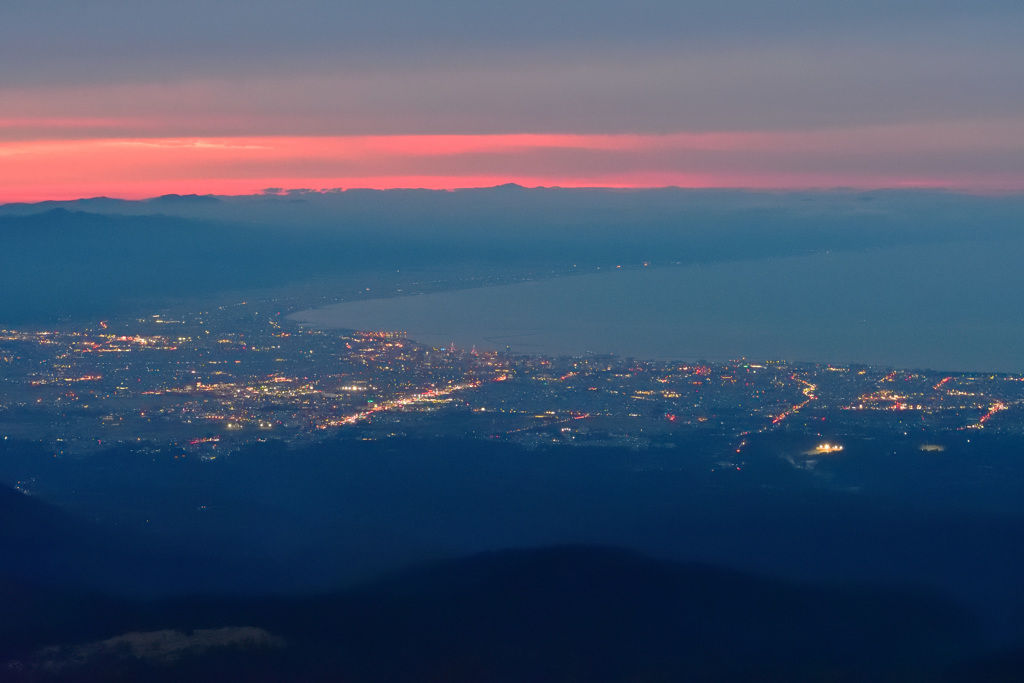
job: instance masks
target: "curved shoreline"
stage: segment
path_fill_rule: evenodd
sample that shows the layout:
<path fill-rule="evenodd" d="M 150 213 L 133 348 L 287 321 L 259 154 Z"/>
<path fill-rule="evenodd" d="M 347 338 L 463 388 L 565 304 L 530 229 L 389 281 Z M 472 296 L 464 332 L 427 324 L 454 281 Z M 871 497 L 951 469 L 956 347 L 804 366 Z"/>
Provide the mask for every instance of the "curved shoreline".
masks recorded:
<path fill-rule="evenodd" d="M 637 358 L 679 360 L 748 358 L 964 371 L 1024 372 L 1010 342 L 1024 336 L 1024 322 L 1006 313 L 1014 297 L 1024 297 L 1024 276 L 1021 291 L 1006 288 L 996 297 L 995 269 L 987 270 L 985 257 L 999 258 L 983 245 L 974 259 L 939 248 L 812 255 L 672 268 L 624 269 L 457 290 L 347 302 L 290 314 L 290 321 L 325 329 L 404 330 L 415 341 L 434 346 L 456 345 L 462 347 L 556 356 L 614 355 Z M 870 267 L 888 272 L 887 278 L 864 278 Z M 958 264 L 961 269 L 950 274 L 940 257 Z"/>

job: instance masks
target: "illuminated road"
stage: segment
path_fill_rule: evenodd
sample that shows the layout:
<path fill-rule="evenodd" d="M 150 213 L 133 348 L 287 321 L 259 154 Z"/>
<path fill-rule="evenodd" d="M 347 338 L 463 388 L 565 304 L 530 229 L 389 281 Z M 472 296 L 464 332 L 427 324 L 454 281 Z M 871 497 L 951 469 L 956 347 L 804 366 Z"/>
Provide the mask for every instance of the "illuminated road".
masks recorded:
<path fill-rule="evenodd" d="M 796 413 L 813 401 L 819 397 L 815 394 L 818 387 L 814 384 L 807 381 L 797 376 L 794 372 L 788 379 L 803 385 L 801 392 L 805 397 L 805 400 L 792 406 L 782 413 L 774 417 L 769 425 L 764 426 L 757 430 L 756 433 L 763 433 L 771 430 L 787 418 Z M 740 453 L 744 447 L 749 443 L 745 437 L 749 436 L 752 431 L 741 432 L 740 436 L 744 438 L 736 445 L 735 452 Z"/>
<path fill-rule="evenodd" d="M 421 403 L 432 402 L 457 392 L 481 386 L 482 382 L 478 381 L 468 382 L 469 383 L 451 385 L 442 389 L 431 389 L 408 396 L 388 400 L 380 403 L 369 409 L 341 418 L 332 419 L 317 425 L 317 429 L 326 429 L 330 427 L 335 427 L 354 424 L 362 420 L 368 419 L 375 414 L 404 408 Z"/>
<path fill-rule="evenodd" d="M 771 425 L 776 425 L 795 413 L 817 398 L 817 396 L 813 393 L 817 390 L 817 386 L 799 377 L 795 374 L 790 375 L 790 379 L 804 385 L 802 392 L 806 399 L 802 402 L 793 406 L 786 411 L 773 418 Z"/>

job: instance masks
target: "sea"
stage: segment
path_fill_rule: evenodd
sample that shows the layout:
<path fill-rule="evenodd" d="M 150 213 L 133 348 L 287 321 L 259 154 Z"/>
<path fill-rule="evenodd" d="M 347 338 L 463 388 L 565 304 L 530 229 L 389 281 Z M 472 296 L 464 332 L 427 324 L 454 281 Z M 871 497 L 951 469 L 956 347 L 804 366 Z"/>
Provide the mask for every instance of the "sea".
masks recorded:
<path fill-rule="evenodd" d="M 857 251 L 829 252 L 694 265 L 606 267 L 598 271 L 502 285 L 342 303 L 291 314 L 293 320 L 323 329 L 404 331 L 413 340 L 433 346 L 561 356 L 613 355 L 643 359 L 700 360 L 763 359 L 973 372 L 1023 373 L 1024 364 L 1024 240 L 973 241 Z"/>

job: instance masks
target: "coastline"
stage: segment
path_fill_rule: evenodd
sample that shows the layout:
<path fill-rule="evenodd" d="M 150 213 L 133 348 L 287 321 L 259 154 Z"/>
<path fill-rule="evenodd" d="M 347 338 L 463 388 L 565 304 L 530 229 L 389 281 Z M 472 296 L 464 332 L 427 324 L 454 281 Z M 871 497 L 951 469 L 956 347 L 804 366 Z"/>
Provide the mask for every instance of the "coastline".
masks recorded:
<path fill-rule="evenodd" d="M 978 259 L 941 246 L 924 249 L 905 248 L 837 254 L 821 253 L 781 258 L 687 266 L 623 269 L 473 288 L 352 301 L 291 313 L 288 320 L 320 329 L 405 331 L 410 338 L 427 345 L 496 350 L 552 356 L 612 355 L 658 360 L 772 359 L 962 371 L 1021 373 L 1024 369 L 1005 341 L 1024 337 L 1024 322 L 1005 314 L 1011 298 L 1022 294 L 1003 283 L 1004 298 L 991 297 L 997 285 L 987 273 L 985 256 L 1001 245 L 980 245 Z M 862 277 L 867 265 L 881 262 L 892 276 L 868 281 Z M 961 273 L 951 279 L 943 259 L 961 263 Z"/>

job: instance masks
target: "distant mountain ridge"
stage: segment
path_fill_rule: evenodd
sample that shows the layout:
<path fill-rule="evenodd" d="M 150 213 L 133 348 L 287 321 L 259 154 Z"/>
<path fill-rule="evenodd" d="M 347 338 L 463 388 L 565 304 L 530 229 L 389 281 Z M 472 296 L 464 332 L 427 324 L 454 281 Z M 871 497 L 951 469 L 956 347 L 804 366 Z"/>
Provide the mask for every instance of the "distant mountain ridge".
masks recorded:
<path fill-rule="evenodd" d="M 983 197 L 926 191 L 764 193 L 732 191 L 559 189 L 499 187 L 453 191 L 415 190 L 356 190 L 228 197 L 173 194 L 139 201 L 104 198 L 0 205 L 0 288 L 8 295 L 0 314 L 0 326 L 107 315 L 155 303 L 295 285 L 334 283 L 334 291 L 366 291 L 366 282 L 387 274 L 399 290 L 405 281 L 452 278 L 451 273 L 523 278 L 630 265 L 701 264 L 806 254 L 973 241 L 1019 239 L 1024 212 L 1024 197 Z"/>

